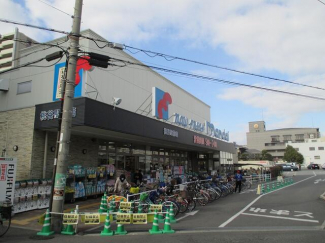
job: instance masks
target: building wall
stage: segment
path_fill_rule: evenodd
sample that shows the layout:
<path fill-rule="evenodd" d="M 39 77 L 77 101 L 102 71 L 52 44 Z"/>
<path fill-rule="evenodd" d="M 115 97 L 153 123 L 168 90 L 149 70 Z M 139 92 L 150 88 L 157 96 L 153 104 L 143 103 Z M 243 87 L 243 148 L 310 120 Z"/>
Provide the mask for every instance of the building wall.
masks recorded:
<path fill-rule="evenodd" d="M 307 138 L 313 137 L 318 138 L 319 136 L 319 132 L 318 128 L 290 128 L 286 129 L 268 130 L 270 131 L 265 130 L 264 122 L 258 121 L 260 122 L 249 122 L 249 132 L 246 134 L 247 138 L 247 147 L 250 149 L 256 149 L 261 151 L 265 149 L 274 157 L 282 158 L 284 155 L 284 151 L 286 147 L 285 142 L 286 144 L 288 137 L 286 136 L 291 136 L 291 141 L 302 141 Z M 296 137 L 297 134 L 302 134 L 304 138 L 296 140 Z M 259 125 L 257 129 L 253 126 L 256 124 Z"/>
<path fill-rule="evenodd" d="M 110 66 L 106 69 L 96 68 L 92 71 L 83 72 L 83 91 L 82 96 L 88 97 L 108 104 L 112 104 L 112 98 L 117 97 L 122 98 L 122 102 L 118 107 L 124 109 L 151 117 L 151 99 L 152 87 L 157 87 L 171 94 L 173 101 L 169 108 L 169 116 L 172 116 L 175 112 L 202 123 L 206 120 L 210 122 L 210 107 L 206 104 L 181 88 L 149 68 L 137 66 L 128 65 L 120 68 Z M 37 104 L 52 102 L 54 83 L 54 66 L 49 67 L 36 67 L 22 68 L 16 71 L 0 74 L 0 78 L 4 78 L 9 80 L 9 92 L 0 92 L 0 111 L 10 110 L 35 106 Z M 131 62 L 140 64 L 140 62 L 121 50 L 110 48 L 99 49 L 93 42 L 86 39 L 81 39 L 80 44 L 81 48 L 86 51 L 99 53 Z M 43 58 L 47 55 L 57 51 L 57 47 L 44 50 L 44 46 L 33 46 L 20 51 L 21 56 L 32 53 L 34 54 L 20 59 L 20 65 Z M 32 81 L 32 87 L 31 92 L 17 95 L 17 90 L 18 84 L 27 81 Z M 96 38 L 102 38 L 90 30 L 81 33 Z M 56 62 L 57 60 L 51 62 L 43 61 L 36 64 L 39 66 L 47 66 Z M 55 43 L 65 41 L 61 38 L 48 43 Z M 66 62 L 64 57 L 59 63 Z M 124 65 L 124 63 L 117 63 L 117 65 Z M 63 46 L 67 46 L 66 42 Z"/>
<path fill-rule="evenodd" d="M 289 145 L 296 149 L 296 150 L 304 156 L 304 165 L 308 166 L 310 163 L 314 163 L 319 164 L 321 165 L 325 163 L 325 137 L 317 139 L 306 139 L 304 143 L 294 143 L 290 142 L 286 144 Z M 314 148 L 316 150 L 310 150 L 310 148 Z"/>
<path fill-rule="evenodd" d="M 98 144 L 97 140 L 94 141 L 87 137 L 83 137 L 72 135 L 71 138 L 70 149 L 70 153 L 68 159 L 68 165 L 81 165 L 85 167 L 93 167 L 98 165 Z M 32 168 L 33 169 L 30 178 L 42 178 L 43 176 L 44 153 L 45 143 L 45 132 L 35 130 L 34 137 L 33 145 Z M 48 133 L 47 157 L 46 164 L 46 171 L 45 178 L 51 178 L 53 169 L 55 153 L 51 151 L 51 147 L 55 147 L 56 143 L 57 133 L 49 132 Z M 82 150 L 87 148 L 87 153 L 83 155 Z"/>
<path fill-rule="evenodd" d="M 17 170 L 17 180 L 25 179 L 30 178 L 31 170 L 32 145 L 33 139 L 34 125 L 35 108 L 20 109 L 4 112 L 0 112 L 0 140 L 1 156 L 4 148 L 6 149 L 7 157 L 13 157 L 17 158 L 18 163 Z M 18 151 L 14 151 L 12 147 L 16 145 L 18 146 Z"/>

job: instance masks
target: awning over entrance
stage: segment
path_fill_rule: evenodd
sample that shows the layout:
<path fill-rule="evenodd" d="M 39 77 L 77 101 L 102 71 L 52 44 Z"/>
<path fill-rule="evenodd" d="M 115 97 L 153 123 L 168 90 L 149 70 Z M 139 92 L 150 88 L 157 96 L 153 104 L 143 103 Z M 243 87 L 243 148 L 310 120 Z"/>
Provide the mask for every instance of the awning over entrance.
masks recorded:
<path fill-rule="evenodd" d="M 223 151 L 235 154 L 236 152 L 234 144 L 217 139 L 212 138 L 171 124 L 118 108 L 113 109 L 113 106 L 94 100 L 85 97 L 74 99 L 72 126 L 72 134 L 82 135 L 83 136 L 107 139 L 112 139 L 127 142 L 136 142 L 146 144 L 197 151 L 213 152 L 214 151 Z M 53 102 L 51 103 L 36 105 L 35 118 L 35 124 L 34 128 L 40 130 L 53 131 L 57 131 L 60 102 Z"/>

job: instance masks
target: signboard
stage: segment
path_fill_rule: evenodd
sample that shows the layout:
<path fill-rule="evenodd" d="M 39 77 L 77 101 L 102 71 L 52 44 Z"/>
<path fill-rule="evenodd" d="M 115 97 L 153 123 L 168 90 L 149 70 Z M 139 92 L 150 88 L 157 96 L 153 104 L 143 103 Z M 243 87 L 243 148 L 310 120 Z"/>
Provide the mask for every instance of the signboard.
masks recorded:
<path fill-rule="evenodd" d="M 131 224 L 131 214 L 125 213 L 117 213 L 116 216 L 116 224 Z"/>
<path fill-rule="evenodd" d="M 147 214 L 133 214 L 133 220 L 132 218 L 133 224 L 147 224 Z"/>
<path fill-rule="evenodd" d="M 59 100 L 63 98 L 62 94 L 64 85 L 65 85 L 64 80 L 65 82 L 65 61 L 64 63 L 60 63 L 55 65 L 54 72 L 54 76 L 53 97 L 53 101 L 55 101 Z M 89 61 L 85 60 L 90 58 L 87 56 L 82 56 L 84 57 L 78 59 L 77 63 L 76 72 L 75 86 L 74 97 L 80 97 L 82 96 L 83 76 L 83 71 L 92 71 L 92 66 L 87 62 Z"/>
<path fill-rule="evenodd" d="M 126 211 L 130 211 L 131 209 L 132 203 L 130 202 L 120 202 L 119 208 L 121 209 L 119 210 Z"/>
<path fill-rule="evenodd" d="M 150 206 L 150 211 L 153 212 L 157 211 L 158 212 L 162 212 L 162 205 L 158 205 L 152 204 Z"/>
<path fill-rule="evenodd" d="M 15 181 L 16 180 L 17 160 L 16 158 L 0 158 L 0 201 L 11 201 L 12 205 L 14 202 Z"/>
<path fill-rule="evenodd" d="M 152 115 L 157 118 L 160 119 L 167 120 L 169 119 L 168 108 L 169 105 L 172 104 L 172 99 L 170 94 L 156 87 L 153 87 L 152 90 Z"/>
<path fill-rule="evenodd" d="M 100 224 L 100 214 L 85 214 L 85 224 Z"/>
<path fill-rule="evenodd" d="M 69 213 L 71 214 L 63 214 L 63 220 L 62 224 L 68 224 L 72 225 L 74 224 L 78 224 L 79 216 L 78 214 L 73 214 Z"/>

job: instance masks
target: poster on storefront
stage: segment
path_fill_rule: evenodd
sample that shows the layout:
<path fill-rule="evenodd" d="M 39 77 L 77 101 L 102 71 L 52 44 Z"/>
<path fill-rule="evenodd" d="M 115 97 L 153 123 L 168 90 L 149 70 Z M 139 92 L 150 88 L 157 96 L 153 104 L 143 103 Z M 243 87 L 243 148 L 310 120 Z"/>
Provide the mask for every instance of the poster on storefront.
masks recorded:
<path fill-rule="evenodd" d="M 100 224 L 100 215 L 98 214 L 85 214 L 85 224 Z"/>
<path fill-rule="evenodd" d="M 147 214 L 133 214 L 133 220 L 132 218 L 133 224 L 147 224 Z"/>
<path fill-rule="evenodd" d="M 15 183 L 16 177 L 17 163 L 17 159 L 15 158 L 6 158 L 0 157 L 0 201 L 11 201 L 12 205 L 14 202 Z"/>
<path fill-rule="evenodd" d="M 78 214 L 74 214 L 68 213 L 70 214 L 63 214 L 63 220 L 62 224 L 70 224 L 70 225 L 74 224 L 78 224 L 79 216 Z"/>
<path fill-rule="evenodd" d="M 176 175 L 183 175 L 184 173 L 184 166 L 174 166 L 173 169 L 173 174 Z"/>
<path fill-rule="evenodd" d="M 116 224 L 130 224 L 131 222 L 131 214 L 123 213 L 117 213 L 116 216 Z"/>

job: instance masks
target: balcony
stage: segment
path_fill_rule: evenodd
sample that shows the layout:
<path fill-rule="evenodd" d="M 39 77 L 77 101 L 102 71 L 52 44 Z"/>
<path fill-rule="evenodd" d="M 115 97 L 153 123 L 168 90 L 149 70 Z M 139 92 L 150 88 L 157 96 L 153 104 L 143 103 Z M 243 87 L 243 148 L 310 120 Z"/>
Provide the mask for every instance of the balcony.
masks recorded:
<path fill-rule="evenodd" d="M 0 58 L 11 57 L 13 52 L 13 48 L 8 48 L 10 49 L 5 49 L 1 51 L 0 52 Z"/>
<path fill-rule="evenodd" d="M 6 58 L 1 58 L 0 61 L 0 66 L 8 66 L 10 64 L 11 67 L 12 57 L 8 57 Z"/>
<path fill-rule="evenodd" d="M 4 40 L 6 41 L 2 41 L 1 45 L 2 49 L 14 48 L 13 47 L 14 41 L 12 40 Z"/>

